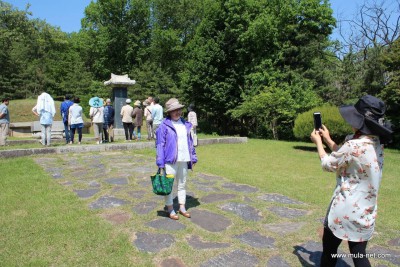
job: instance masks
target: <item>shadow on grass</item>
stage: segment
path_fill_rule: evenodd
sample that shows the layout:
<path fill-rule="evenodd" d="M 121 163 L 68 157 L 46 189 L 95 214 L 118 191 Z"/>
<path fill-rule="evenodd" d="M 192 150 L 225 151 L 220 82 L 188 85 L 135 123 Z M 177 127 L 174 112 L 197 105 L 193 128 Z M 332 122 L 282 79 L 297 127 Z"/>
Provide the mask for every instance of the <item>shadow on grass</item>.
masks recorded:
<path fill-rule="evenodd" d="M 316 147 L 302 146 L 293 146 L 294 149 L 299 150 L 311 152 L 316 152 L 318 151 Z"/>

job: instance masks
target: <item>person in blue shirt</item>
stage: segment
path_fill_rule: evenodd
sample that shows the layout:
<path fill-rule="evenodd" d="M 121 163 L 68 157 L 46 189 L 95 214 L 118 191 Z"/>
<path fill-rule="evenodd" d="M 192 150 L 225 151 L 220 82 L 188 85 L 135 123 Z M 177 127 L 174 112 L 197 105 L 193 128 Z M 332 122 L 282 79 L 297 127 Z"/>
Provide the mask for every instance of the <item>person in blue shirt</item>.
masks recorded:
<path fill-rule="evenodd" d="M 60 109 L 60 113 L 62 117 L 64 125 L 65 135 L 66 140 L 66 144 L 69 144 L 71 140 L 71 132 L 68 120 L 69 109 L 73 104 L 73 102 L 69 99 L 71 99 L 70 95 L 65 95 L 64 101 L 61 104 Z"/>
<path fill-rule="evenodd" d="M 104 109 L 104 124 L 103 122 L 104 140 L 102 140 L 106 143 L 111 141 L 112 142 L 114 141 L 114 137 L 113 128 L 115 111 L 112 105 L 111 104 L 111 100 L 109 99 L 106 100 L 106 105 Z"/>
<path fill-rule="evenodd" d="M 151 117 L 152 115 L 153 125 L 153 133 L 155 138 L 157 138 L 156 132 L 158 128 L 162 122 L 164 118 L 163 112 L 163 108 L 162 107 L 159 103 L 160 101 L 158 97 L 155 97 L 154 100 L 154 105 L 151 110 L 152 112 Z"/>

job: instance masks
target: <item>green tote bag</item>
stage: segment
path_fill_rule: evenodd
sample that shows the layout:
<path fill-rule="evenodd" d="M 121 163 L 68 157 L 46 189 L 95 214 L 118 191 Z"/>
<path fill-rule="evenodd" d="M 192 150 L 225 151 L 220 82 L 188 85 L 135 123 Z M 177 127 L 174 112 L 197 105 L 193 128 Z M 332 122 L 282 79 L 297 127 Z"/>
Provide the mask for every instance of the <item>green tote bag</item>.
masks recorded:
<path fill-rule="evenodd" d="M 152 185 L 153 189 L 153 192 L 158 195 L 169 195 L 171 192 L 173 187 L 174 179 L 174 175 L 168 174 L 170 175 L 166 175 L 165 172 L 161 175 L 161 169 L 159 168 L 156 174 L 151 176 Z"/>

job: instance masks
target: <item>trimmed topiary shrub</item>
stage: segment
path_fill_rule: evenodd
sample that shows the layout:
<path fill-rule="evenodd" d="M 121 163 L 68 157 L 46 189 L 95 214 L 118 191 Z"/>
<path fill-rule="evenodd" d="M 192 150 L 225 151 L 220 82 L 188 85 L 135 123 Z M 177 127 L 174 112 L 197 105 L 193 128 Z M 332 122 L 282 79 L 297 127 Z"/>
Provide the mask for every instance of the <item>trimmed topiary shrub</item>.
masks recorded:
<path fill-rule="evenodd" d="M 295 120 L 293 131 L 295 137 L 303 141 L 310 141 L 310 134 L 314 128 L 313 115 L 314 112 L 320 112 L 322 117 L 322 122 L 328 129 L 333 140 L 338 144 L 342 142 L 347 135 L 352 133 L 351 127 L 342 117 L 339 112 L 338 107 L 330 105 L 322 105 L 324 106 L 313 108 L 313 109 L 298 115 L 298 116 Z"/>

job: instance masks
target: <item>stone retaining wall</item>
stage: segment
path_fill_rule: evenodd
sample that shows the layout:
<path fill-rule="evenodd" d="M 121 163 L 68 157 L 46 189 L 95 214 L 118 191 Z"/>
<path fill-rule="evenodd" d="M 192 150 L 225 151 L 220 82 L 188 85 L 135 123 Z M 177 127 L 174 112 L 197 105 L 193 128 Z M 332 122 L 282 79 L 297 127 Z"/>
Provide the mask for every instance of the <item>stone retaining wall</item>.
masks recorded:
<path fill-rule="evenodd" d="M 4 150 L 0 151 L 0 158 L 8 158 L 25 156 L 41 154 L 53 154 L 51 153 L 60 154 L 70 153 L 87 152 L 98 152 L 120 150 L 142 149 L 149 148 L 154 148 L 154 142 L 130 142 L 128 143 L 114 143 L 95 145 L 69 145 L 54 147 L 36 148 L 28 149 L 24 149 Z M 199 139 L 199 146 L 203 145 L 218 144 L 226 144 L 247 143 L 247 137 L 224 137 L 222 138 Z"/>

